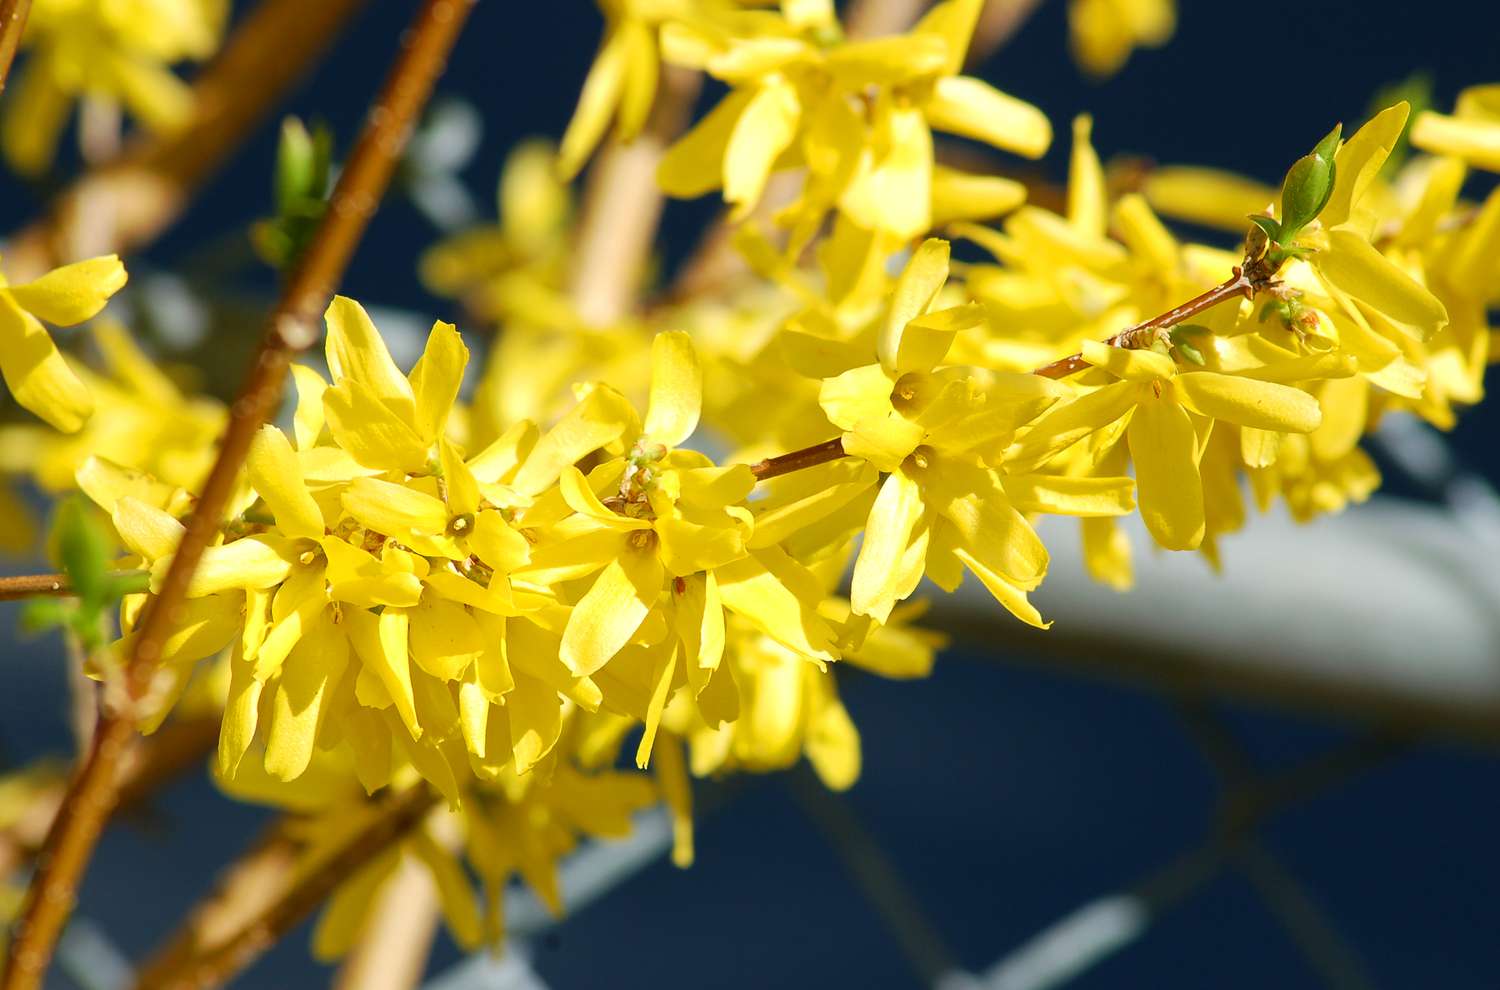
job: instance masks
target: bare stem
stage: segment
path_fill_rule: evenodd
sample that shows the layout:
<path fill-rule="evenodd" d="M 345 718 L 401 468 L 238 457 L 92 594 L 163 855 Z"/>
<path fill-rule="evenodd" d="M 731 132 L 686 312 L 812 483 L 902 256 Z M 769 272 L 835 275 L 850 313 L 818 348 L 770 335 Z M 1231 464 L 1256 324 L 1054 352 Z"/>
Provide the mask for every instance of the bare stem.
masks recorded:
<path fill-rule="evenodd" d="M 423 782 L 387 798 L 372 821 L 309 869 L 293 871 L 290 882 L 258 912 L 212 945 L 202 946 L 190 941 L 188 950 L 165 966 L 149 966 L 138 979 L 137 990 L 191 990 L 222 985 L 249 966 L 282 937 L 316 909 L 334 889 L 377 854 L 393 845 L 420 823 L 437 802 L 436 794 Z"/>
<path fill-rule="evenodd" d="M 39 596 L 67 596 L 73 594 L 70 579 L 64 574 L 37 574 L 8 577 L 0 577 L 0 601 L 7 601 Z M 142 570 L 115 571 L 109 576 L 114 579 L 144 580 L 149 576 L 149 572 Z"/>
<path fill-rule="evenodd" d="M 0 93 L 3 93 L 12 63 L 25 30 L 32 0 L 0 0 Z"/>
<path fill-rule="evenodd" d="M 831 440 L 784 454 L 764 459 L 751 466 L 752 473 L 758 481 L 762 481 L 838 459 L 846 456 L 840 436 Z"/>
<path fill-rule="evenodd" d="M 28 892 L 20 923 L 0 981 L 2 990 L 37 990 L 62 928 L 70 914 L 79 882 L 116 799 L 115 767 L 136 731 L 132 702 L 147 694 L 164 641 L 178 618 L 192 575 L 219 526 L 255 433 L 279 402 L 290 358 L 318 340 L 318 316 L 344 271 L 386 187 L 415 120 L 425 104 L 472 7 L 473 0 L 425 0 L 413 26 L 403 37 L 403 46 L 332 195 L 330 205 L 304 257 L 289 278 L 243 388 L 234 404 L 218 457 L 206 481 L 158 595 L 147 608 L 124 663 L 123 686 L 127 703 L 118 711 L 103 711 L 90 749 L 71 784 Z"/>
<path fill-rule="evenodd" d="M 1264 286 L 1266 280 L 1253 277 L 1236 266 L 1231 278 L 1167 312 L 1123 330 L 1103 342 L 1109 346 L 1130 349 L 1148 348 L 1161 333 L 1223 302 L 1236 297 L 1253 298 L 1256 291 Z M 1076 353 L 1035 369 L 1034 374 L 1055 379 L 1060 379 L 1089 367 L 1080 354 Z"/>

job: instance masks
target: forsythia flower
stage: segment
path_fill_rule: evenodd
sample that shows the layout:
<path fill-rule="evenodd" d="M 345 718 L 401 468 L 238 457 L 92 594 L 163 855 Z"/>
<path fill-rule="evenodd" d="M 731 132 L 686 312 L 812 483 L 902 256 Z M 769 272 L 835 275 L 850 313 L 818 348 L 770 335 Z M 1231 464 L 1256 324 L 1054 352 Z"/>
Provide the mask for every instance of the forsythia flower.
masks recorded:
<path fill-rule="evenodd" d="M 932 130 L 967 136 L 1028 157 L 1040 157 L 1051 143 L 1051 126 L 1042 112 L 978 79 L 959 74 L 980 7 L 978 0 L 950 0 L 931 9 L 909 35 L 821 46 L 788 22 L 757 22 L 758 32 L 747 36 L 688 23 L 666 25 L 662 34 L 669 59 L 701 69 L 731 85 L 731 93 L 667 153 L 657 174 L 662 188 L 671 195 L 691 198 L 720 188 L 735 217 L 743 217 L 759 202 L 771 173 L 796 161 L 807 166 L 802 198 L 788 209 L 785 222 L 797 232 L 793 244 L 806 244 L 827 211 L 836 208 L 858 227 L 900 240 L 919 236 L 931 228 L 935 200 L 951 212 L 954 204 L 968 199 L 969 217 L 992 216 L 1016 205 L 1015 185 L 934 168 Z"/>
<path fill-rule="evenodd" d="M 1071 41 L 1075 57 L 1088 72 L 1096 76 L 1111 76 L 1120 69 L 1135 47 L 1159 47 L 1167 42 L 1175 29 L 1175 0 L 1070 0 L 1068 14 Z"/>
<path fill-rule="evenodd" d="M 216 49 L 227 11 L 225 0 L 34 0 L 23 41 L 32 54 L 8 94 L 0 134 L 6 156 L 18 172 L 37 174 L 51 162 L 73 98 L 103 97 L 123 104 L 134 116 L 153 129 L 169 129 L 183 121 L 191 108 L 191 95 L 187 87 L 167 66 L 186 59 L 203 60 Z"/>
<path fill-rule="evenodd" d="M 18 403 L 60 430 L 71 433 L 80 429 L 93 411 L 93 397 L 56 347 L 41 322 L 70 327 L 94 317 L 126 282 L 126 272 L 118 257 L 111 255 L 60 267 L 30 283 L 10 287 L 0 275 L 0 373 Z"/>

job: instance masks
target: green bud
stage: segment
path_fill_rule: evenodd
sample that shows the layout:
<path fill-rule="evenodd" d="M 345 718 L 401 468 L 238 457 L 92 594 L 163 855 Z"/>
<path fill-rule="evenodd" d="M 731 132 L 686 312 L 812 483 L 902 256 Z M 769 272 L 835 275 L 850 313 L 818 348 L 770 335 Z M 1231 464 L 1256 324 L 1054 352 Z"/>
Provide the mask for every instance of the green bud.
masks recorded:
<path fill-rule="evenodd" d="M 1256 214 L 1248 217 L 1251 222 L 1263 232 L 1270 241 L 1275 242 L 1280 238 L 1281 226 L 1274 218 Z"/>
<path fill-rule="evenodd" d="M 274 195 L 278 214 L 286 214 L 302 199 L 309 196 L 316 180 L 317 156 L 314 139 L 300 119 L 288 116 L 282 124 L 277 152 L 274 180 Z"/>
<path fill-rule="evenodd" d="M 54 523 L 55 549 L 59 563 L 70 579 L 74 592 L 82 603 L 102 602 L 109 593 L 108 571 L 113 549 L 111 538 L 98 519 L 92 506 L 84 500 L 74 497 L 60 503 Z"/>
<path fill-rule="evenodd" d="M 1175 327 L 1170 331 L 1172 345 L 1183 358 L 1192 363 L 1201 366 L 1206 365 L 1206 359 L 1193 339 L 1212 335 L 1212 329 L 1198 324 L 1183 324 Z"/>
<path fill-rule="evenodd" d="M 1341 134 L 1341 125 L 1337 125 L 1308 155 L 1299 159 L 1288 172 L 1283 183 L 1281 195 L 1281 236 L 1272 238 L 1286 247 L 1306 225 L 1314 220 L 1325 206 L 1333 191 L 1335 176 L 1334 158 Z"/>

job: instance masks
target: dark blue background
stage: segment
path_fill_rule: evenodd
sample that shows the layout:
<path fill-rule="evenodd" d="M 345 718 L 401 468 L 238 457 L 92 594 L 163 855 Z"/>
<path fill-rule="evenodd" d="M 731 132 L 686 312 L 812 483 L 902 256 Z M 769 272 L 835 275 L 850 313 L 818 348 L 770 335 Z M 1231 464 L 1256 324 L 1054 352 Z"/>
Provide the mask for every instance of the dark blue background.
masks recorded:
<path fill-rule="evenodd" d="M 1055 673 L 960 643 L 927 682 L 898 685 L 850 677 L 846 697 L 865 740 L 865 775 L 849 799 L 906 877 L 919 904 L 969 969 L 982 969 L 1043 926 L 1090 899 L 1135 883 L 1205 837 L 1212 825 L 1215 780 L 1165 700 L 1147 692 Z M 1092 111 L 1099 150 L 1226 166 L 1272 181 L 1337 120 L 1357 121 L 1376 88 L 1425 69 L 1445 106 L 1462 85 L 1495 79 L 1500 10 L 1491 3 L 1262 0 L 1243 4 L 1185 0 L 1177 36 L 1167 50 L 1138 52 L 1121 74 L 1103 85 L 1085 81 L 1066 57 L 1063 0 L 1046 0 L 1026 29 L 982 69 L 993 83 L 1044 108 L 1063 134 L 1073 113 Z M 700 827 L 697 865 L 685 873 L 660 863 L 535 946 L 537 968 L 554 987 L 916 986 L 890 935 L 777 778 L 756 781 Z M 1310 889 L 1383 987 L 1489 987 L 1500 983 L 1500 945 L 1495 934 L 1497 776 L 1492 754 L 1438 746 L 1423 746 L 1274 820 L 1266 838 Z M 486 138 L 467 176 L 486 206 L 505 150 L 523 135 L 560 133 L 594 49 L 599 17 L 585 0 L 539 3 L 481 2 L 440 89 L 470 98 L 485 112 Z M 154 828 L 113 828 L 85 888 L 81 909 L 134 954 L 148 948 L 264 821 L 261 812 L 229 804 L 197 777 L 165 794 Z M 1165 917 L 1145 938 L 1072 984 L 1078 987 L 1320 987 L 1313 970 L 1240 879 L 1226 876 Z M 358 18 L 335 54 L 300 88 L 288 110 L 327 118 L 347 143 L 414 4 L 383 0 Z M 414 277 L 414 260 L 435 233 L 410 204 L 391 201 L 378 214 L 342 290 L 361 299 L 457 318 L 453 304 L 427 297 Z M 0 745 L 16 760 L 67 746 L 57 644 L 41 640 L 12 651 L 0 690 Z M 167 269 L 265 212 L 274 133 L 268 124 L 148 258 Z M 1255 710 L 1229 714 L 1257 756 L 1285 766 L 1352 733 Z M 317 984 L 302 931 L 243 979 L 244 987 Z M 1489 436 L 1498 414 L 1485 408 L 1468 415 L 1453 439 L 1468 461 L 1495 475 Z M 20 186 L 0 177 L 0 229 L 11 229 L 36 208 Z M 705 210 L 674 206 L 666 227 L 666 252 L 681 253 Z M 1061 141 L 1047 164 L 1061 176 L 1067 141 Z M 250 275 L 240 287 L 267 289 L 270 280 Z M 436 962 L 456 957 L 445 940 Z"/>

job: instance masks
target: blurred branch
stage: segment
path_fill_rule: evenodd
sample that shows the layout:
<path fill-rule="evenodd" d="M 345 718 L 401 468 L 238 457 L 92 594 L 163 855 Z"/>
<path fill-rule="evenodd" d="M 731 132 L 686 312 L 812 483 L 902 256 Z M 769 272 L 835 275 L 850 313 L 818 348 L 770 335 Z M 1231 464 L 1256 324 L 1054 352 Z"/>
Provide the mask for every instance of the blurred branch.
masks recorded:
<path fill-rule="evenodd" d="M 627 144 L 612 139 L 590 168 L 573 261 L 572 300 L 582 320 L 593 325 L 608 325 L 628 313 L 650 256 L 665 199 L 656 182 L 656 169 L 669 145 L 685 127 L 702 84 L 701 72 L 668 65 L 663 71 L 653 110 L 642 133 Z"/>
<path fill-rule="evenodd" d="M 186 522 L 186 530 L 155 599 L 147 606 L 122 667 L 124 705 L 101 715 L 92 743 L 63 803 L 28 893 L 18 933 L 0 981 L 5 990 L 33 990 L 40 985 L 58 935 L 72 909 L 77 887 L 116 798 L 116 766 L 135 733 L 134 703 L 148 694 L 160 654 L 203 551 L 217 533 L 254 434 L 279 404 L 289 360 L 318 339 L 318 319 L 387 187 L 398 158 L 473 5 L 473 0 L 425 0 L 348 160 L 309 248 L 287 280 L 280 302 L 269 317 L 262 345 L 232 411 L 217 459 Z"/>
<path fill-rule="evenodd" d="M 383 885 L 376 904 L 356 944 L 342 964 L 333 985 L 334 990 L 410 990 L 421 983 L 439 920 L 439 901 L 431 873 L 417 857 L 403 857 L 393 877 Z"/>
<path fill-rule="evenodd" d="M 217 169 L 317 59 L 363 0 L 263 0 L 236 28 L 216 58 L 198 76 L 193 87 L 193 117 L 181 128 L 166 134 L 142 134 L 129 143 L 118 157 L 83 175 L 61 194 L 47 215 L 13 237 L 6 251 L 7 271 L 16 282 L 35 277 L 63 262 L 101 254 L 127 252 L 145 245 L 175 221 L 193 192 Z M 0 65 L 5 60 L 0 39 Z"/>
<path fill-rule="evenodd" d="M 0 93 L 3 93 L 10 69 L 24 33 L 32 0 L 0 0 Z"/>
<path fill-rule="evenodd" d="M 308 916 L 343 882 L 374 856 L 392 845 L 421 823 L 438 799 L 425 783 L 421 783 L 386 799 L 368 824 L 345 840 L 339 847 L 310 864 L 298 864 L 289 871 L 278 870 L 275 858 L 262 847 L 233 869 L 220 894 L 193 913 L 201 922 L 205 911 L 221 926 L 227 915 L 235 922 L 222 937 L 213 941 L 202 936 L 212 934 L 202 925 L 176 937 L 165 954 L 143 968 L 136 985 L 139 990 L 191 990 L 224 984 L 247 968 L 279 939 Z M 276 894 L 269 899 L 254 896 L 265 891 L 267 878 Z M 259 900 L 256 911 L 246 912 L 240 902 Z"/>
<path fill-rule="evenodd" d="M 65 596 L 73 594 L 69 579 L 65 574 L 49 574 L 25 575 L 9 577 L 0 577 L 0 601 L 15 600 L 39 596 Z M 149 572 L 143 570 L 114 571 L 107 576 L 113 579 L 122 579 L 144 578 L 149 576 Z"/>

